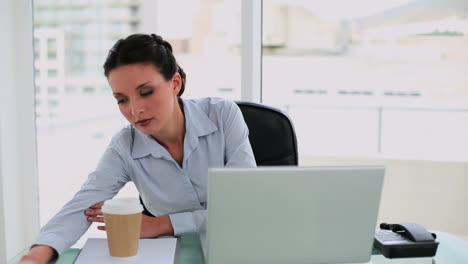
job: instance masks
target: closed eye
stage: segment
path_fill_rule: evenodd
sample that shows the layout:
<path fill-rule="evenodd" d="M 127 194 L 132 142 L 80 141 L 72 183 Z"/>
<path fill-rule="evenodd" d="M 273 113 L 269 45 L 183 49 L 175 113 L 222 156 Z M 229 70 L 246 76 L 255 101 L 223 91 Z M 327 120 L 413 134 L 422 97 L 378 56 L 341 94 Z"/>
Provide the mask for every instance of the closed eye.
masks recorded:
<path fill-rule="evenodd" d="M 117 99 L 117 104 L 122 104 L 126 102 L 126 99 Z"/>
<path fill-rule="evenodd" d="M 143 97 L 151 95 L 153 93 L 153 89 L 151 89 L 147 91 L 141 93 L 141 96 L 145 96 Z"/>

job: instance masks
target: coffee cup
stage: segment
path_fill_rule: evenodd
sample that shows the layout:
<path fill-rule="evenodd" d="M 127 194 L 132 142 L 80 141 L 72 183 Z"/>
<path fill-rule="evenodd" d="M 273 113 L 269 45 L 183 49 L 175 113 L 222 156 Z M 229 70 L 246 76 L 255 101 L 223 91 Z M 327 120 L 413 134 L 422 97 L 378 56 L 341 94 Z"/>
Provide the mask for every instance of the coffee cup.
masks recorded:
<path fill-rule="evenodd" d="M 126 258 L 135 256 L 138 252 L 141 223 L 141 213 L 144 209 L 137 198 L 121 198 L 119 199 L 113 199 L 105 201 L 102 210 L 106 227 L 107 239 L 110 255 L 117 258 Z"/>

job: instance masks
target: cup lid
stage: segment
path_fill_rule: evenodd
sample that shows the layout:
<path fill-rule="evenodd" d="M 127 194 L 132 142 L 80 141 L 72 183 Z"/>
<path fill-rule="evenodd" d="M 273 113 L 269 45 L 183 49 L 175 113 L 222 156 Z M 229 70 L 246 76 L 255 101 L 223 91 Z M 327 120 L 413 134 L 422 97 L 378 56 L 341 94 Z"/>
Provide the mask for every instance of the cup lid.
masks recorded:
<path fill-rule="evenodd" d="M 113 199 L 105 201 L 104 204 L 101 209 L 103 213 L 110 214 L 116 214 L 123 215 L 140 213 L 143 211 L 143 207 L 140 202 L 139 199 L 135 198 L 116 198 L 118 199 Z"/>

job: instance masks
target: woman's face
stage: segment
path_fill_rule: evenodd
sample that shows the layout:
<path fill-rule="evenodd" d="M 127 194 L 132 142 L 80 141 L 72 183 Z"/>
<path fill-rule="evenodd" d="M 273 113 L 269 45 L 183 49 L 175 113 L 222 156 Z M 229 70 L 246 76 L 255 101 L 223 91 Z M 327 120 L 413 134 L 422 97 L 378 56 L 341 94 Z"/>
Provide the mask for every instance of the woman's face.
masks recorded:
<path fill-rule="evenodd" d="M 108 81 L 112 89 L 114 97 L 117 101 L 120 111 L 131 124 L 145 134 L 155 136 L 166 128 L 172 119 L 179 107 L 177 101 L 177 95 L 181 87 L 181 76 L 177 73 L 168 81 L 157 71 L 154 65 L 148 64 L 137 63 L 118 67 L 110 71 L 108 77 Z"/>

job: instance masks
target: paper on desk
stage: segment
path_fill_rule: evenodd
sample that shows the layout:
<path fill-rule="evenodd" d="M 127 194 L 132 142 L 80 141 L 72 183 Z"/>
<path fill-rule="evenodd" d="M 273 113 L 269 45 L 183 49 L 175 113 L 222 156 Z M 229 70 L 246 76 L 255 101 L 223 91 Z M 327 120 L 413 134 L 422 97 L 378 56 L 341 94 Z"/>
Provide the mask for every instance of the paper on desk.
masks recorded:
<path fill-rule="evenodd" d="M 176 253 L 178 249 L 177 238 L 140 239 L 138 253 L 136 256 L 126 259 L 118 259 L 110 256 L 106 239 L 98 238 L 89 238 L 86 242 L 83 248 L 74 263 L 77 264 L 90 264 L 94 263 L 105 264 L 172 264 L 176 263 Z"/>

